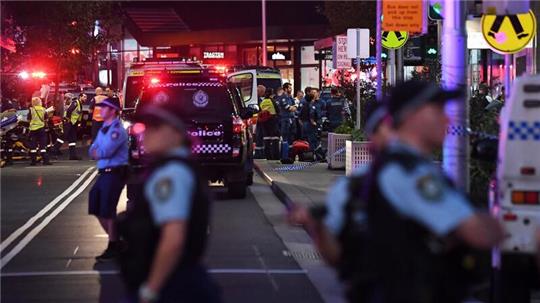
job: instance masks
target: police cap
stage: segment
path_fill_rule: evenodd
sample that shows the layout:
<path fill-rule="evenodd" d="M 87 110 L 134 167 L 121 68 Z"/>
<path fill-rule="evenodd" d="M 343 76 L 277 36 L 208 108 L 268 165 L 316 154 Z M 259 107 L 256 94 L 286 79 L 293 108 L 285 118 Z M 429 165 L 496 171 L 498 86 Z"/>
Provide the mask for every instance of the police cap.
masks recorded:
<path fill-rule="evenodd" d="M 443 104 L 450 100 L 463 96 L 464 92 L 460 90 L 445 90 L 441 88 L 436 84 L 432 82 L 420 81 L 413 80 L 399 84 L 392 89 L 390 96 L 387 100 L 387 105 L 388 113 L 392 118 L 394 126 L 399 125 L 403 120 L 406 114 L 414 111 L 426 104 L 432 103 L 439 104 Z"/>
<path fill-rule="evenodd" d="M 121 110 L 119 98 L 117 97 L 110 97 L 103 100 L 104 101 L 95 104 L 96 107 L 109 107 L 119 111 Z"/>

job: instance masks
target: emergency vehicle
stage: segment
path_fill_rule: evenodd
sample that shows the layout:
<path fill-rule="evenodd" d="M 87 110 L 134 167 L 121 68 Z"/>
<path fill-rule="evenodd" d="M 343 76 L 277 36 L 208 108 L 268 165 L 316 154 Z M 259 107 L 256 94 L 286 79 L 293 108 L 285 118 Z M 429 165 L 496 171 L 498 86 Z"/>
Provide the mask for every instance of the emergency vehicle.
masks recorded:
<path fill-rule="evenodd" d="M 245 198 L 246 189 L 253 181 L 253 137 L 247 126 L 246 120 L 255 112 L 243 103 L 240 92 L 237 87 L 227 81 L 223 69 L 202 65 L 195 62 L 150 62 L 137 65 L 129 71 L 126 81 L 124 109 L 128 109 L 124 117 L 124 124 L 130 136 L 130 165 L 134 168 L 144 165 L 145 152 L 141 142 L 143 134 L 140 124 L 130 124 L 130 116 L 150 104 L 158 102 L 175 102 L 183 108 L 183 119 L 192 143 L 192 154 L 203 169 L 203 174 L 212 182 L 222 181 L 227 188 L 230 196 L 234 198 Z"/>
<path fill-rule="evenodd" d="M 244 103 L 247 105 L 258 105 L 257 88 L 258 85 L 262 85 L 268 88 L 276 89 L 282 86 L 282 79 L 280 71 L 277 69 L 266 67 L 250 66 L 242 67 L 232 67 L 233 72 L 228 74 L 228 81 L 234 84 L 240 89 Z"/>
<path fill-rule="evenodd" d="M 512 96 L 502 110 L 500 120 L 501 127 L 500 132 L 497 177 L 497 184 L 498 198 L 493 206 L 498 208 L 497 210 L 507 233 L 507 236 L 500 249 L 503 254 L 512 254 L 531 255 L 537 253 L 537 244 L 534 239 L 540 225 L 540 158 L 538 154 L 540 150 L 540 75 L 522 77 L 515 80 L 512 91 Z"/>

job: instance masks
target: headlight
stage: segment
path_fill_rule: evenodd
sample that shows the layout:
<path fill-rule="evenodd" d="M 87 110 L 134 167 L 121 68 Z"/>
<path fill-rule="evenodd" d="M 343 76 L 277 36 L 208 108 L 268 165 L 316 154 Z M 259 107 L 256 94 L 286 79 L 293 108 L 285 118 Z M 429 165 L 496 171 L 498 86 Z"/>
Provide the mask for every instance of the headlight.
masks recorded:
<path fill-rule="evenodd" d="M 126 120 L 122 121 L 122 124 L 124 128 L 125 129 L 127 130 L 132 124 L 128 121 L 124 121 Z"/>

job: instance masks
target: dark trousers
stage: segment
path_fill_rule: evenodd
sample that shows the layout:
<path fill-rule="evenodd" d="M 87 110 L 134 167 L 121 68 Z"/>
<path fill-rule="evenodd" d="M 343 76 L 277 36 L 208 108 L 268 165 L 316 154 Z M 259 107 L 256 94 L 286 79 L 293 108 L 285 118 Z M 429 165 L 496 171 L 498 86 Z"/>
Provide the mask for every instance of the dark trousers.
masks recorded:
<path fill-rule="evenodd" d="M 280 130 L 281 136 L 283 141 L 287 141 L 290 146 L 293 142 L 293 128 L 292 119 L 281 119 Z"/>
<path fill-rule="evenodd" d="M 64 123 L 64 140 L 68 142 L 69 148 L 70 158 L 77 158 L 76 146 L 77 136 L 77 125 L 73 125 L 71 122 L 68 122 Z"/>
<path fill-rule="evenodd" d="M 49 159 L 47 151 L 47 140 L 48 142 L 47 134 L 45 128 L 41 128 L 37 130 L 30 131 L 30 154 L 32 163 L 36 164 L 37 160 L 37 153 L 40 152 L 43 159 L 43 163 L 48 163 Z"/>
<path fill-rule="evenodd" d="M 98 121 L 92 120 L 92 125 L 91 132 L 92 142 L 94 142 L 94 141 L 97 136 L 97 135 L 103 124 L 103 121 Z"/>
<path fill-rule="evenodd" d="M 255 158 L 260 159 L 260 158 L 264 158 L 264 142 L 263 127 L 262 123 L 258 122 L 256 126 L 255 141 Z"/>
<path fill-rule="evenodd" d="M 310 122 L 304 122 L 303 124 L 303 128 L 304 136 L 306 136 L 311 150 L 314 151 L 316 150 L 320 143 L 317 134 L 317 126 L 312 125 Z"/>

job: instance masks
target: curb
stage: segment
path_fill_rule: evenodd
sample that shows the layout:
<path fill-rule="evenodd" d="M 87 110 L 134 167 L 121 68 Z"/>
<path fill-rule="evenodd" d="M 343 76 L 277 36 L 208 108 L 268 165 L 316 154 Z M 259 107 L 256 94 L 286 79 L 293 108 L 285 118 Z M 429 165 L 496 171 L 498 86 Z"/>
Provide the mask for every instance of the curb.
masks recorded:
<path fill-rule="evenodd" d="M 275 181 L 266 173 L 263 171 L 257 163 L 254 163 L 254 168 L 258 175 L 262 177 L 265 182 L 271 187 L 272 191 L 276 196 L 284 205 L 287 209 L 288 211 L 292 209 L 293 205 L 293 201 L 290 198 L 281 187 L 277 185 Z"/>

